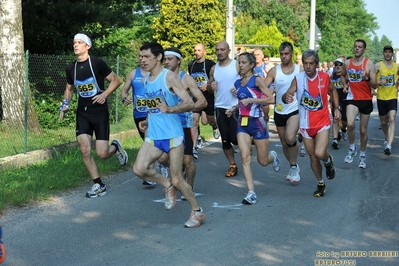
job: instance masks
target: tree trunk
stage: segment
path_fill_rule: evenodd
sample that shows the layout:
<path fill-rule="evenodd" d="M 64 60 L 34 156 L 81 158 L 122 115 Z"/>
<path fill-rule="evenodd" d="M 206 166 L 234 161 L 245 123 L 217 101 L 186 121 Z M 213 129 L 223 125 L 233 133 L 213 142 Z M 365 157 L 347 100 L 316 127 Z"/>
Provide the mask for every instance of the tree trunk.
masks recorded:
<path fill-rule="evenodd" d="M 25 120 L 25 80 L 26 76 L 25 69 L 24 42 L 23 38 L 22 15 L 22 5 L 21 0 L 0 0 L 0 89 L 0 106 L 1 122 L 13 128 L 23 128 Z M 28 107 L 27 112 L 28 118 L 27 122 L 30 130 L 40 130 L 40 126 L 36 115 L 34 111 L 32 101 L 30 95 L 28 95 Z"/>

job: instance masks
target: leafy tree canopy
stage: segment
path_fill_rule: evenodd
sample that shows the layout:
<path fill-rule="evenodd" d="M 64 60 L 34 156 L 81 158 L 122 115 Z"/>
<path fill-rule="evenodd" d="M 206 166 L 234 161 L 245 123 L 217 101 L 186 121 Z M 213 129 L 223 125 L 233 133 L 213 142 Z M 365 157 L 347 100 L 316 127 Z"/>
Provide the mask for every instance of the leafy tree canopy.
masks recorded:
<path fill-rule="evenodd" d="M 75 34 L 80 31 L 85 30 L 92 33 L 92 39 L 102 38 L 107 35 L 113 33 L 115 29 L 130 27 L 136 25 L 149 27 L 148 19 L 157 12 L 158 0 L 141 0 L 137 1 L 131 0 L 102 0 L 90 1 L 86 0 L 82 1 L 74 0 L 23 0 L 23 27 L 25 43 L 25 49 L 29 50 L 33 53 L 50 54 L 58 54 L 68 52 L 72 50 L 72 39 Z M 94 46 L 92 50 L 102 51 Z M 148 32 L 149 28 L 143 32 Z"/>
<path fill-rule="evenodd" d="M 254 36 L 250 39 L 247 41 L 251 44 L 268 44 L 273 46 L 272 48 L 268 48 L 264 49 L 265 54 L 266 54 L 272 57 L 279 57 L 280 54 L 279 49 L 280 44 L 285 41 L 293 43 L 293 42 L 289 37 L 283 36 L 283 35 L 278 29 L 275 21 L 273 19 L 272 22 L 270 26 L 264 26 L 260 27 Z M 300 54 L 300 50 L 297 48 L 293 48 L 295 49 L 294 53 L 296 54 Z"/>
<path fill-rule="evenodd" d="M 278 29 L 284 36 L 289 38 L 293 41 L 294 45 L 302 49 L 306 49 L 307 45 L 306 32 L 309 26 L 308 19 L 309 9 L 309 5 L 306 0 L 293 0 L 289 1 L 269 0 L 237 0 L 236 3 L 239 14 L 243 13 L 250 17 L 257 22 L 251 22 L 256 25 L 271 25 L 273 20 L 275 20 Z"/>
<path fill-rule="evenodd" d="M 371 43 L 370 40 L 369 32 L 374 32 L 378 27 L 375 15 L 367 13 L 363 0 L 338 0 L 334 1 L 323 1 L 322 5 L 319 0 L 316 9 L 316 22 L 322 33 L 322 39 L 319 43 L 320 45 L 319 56 L 325 60 L 333 60 L 340 54 L 353 55 L 353 44 L 356 39 L 364 39 L 367 43 Z"/>
<path fill-rule="evenodd" d="M 225 11 L 226 5 L 225 1 L 209 0 L 161 0 L 160 7 L 160 15 L 154 18 L 154 22 L 151 28 L 154 32 L 154 39 L 166 48 L 171 47 L 175 47 L 180 49 L 186 58 L 192 58 L 193 47 L 198 43 L 203 43 L 207 50 L 213 50 L 216 42 L 225 39 Z"/>

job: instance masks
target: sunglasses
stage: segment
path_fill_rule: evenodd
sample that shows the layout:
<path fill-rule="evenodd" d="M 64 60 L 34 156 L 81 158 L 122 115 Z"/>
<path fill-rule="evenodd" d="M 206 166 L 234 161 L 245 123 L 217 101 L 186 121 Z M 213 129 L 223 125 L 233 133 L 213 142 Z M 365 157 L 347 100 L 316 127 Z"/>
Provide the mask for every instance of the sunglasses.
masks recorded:
<path fill-rule="evenodd" d="M 335 67 L 339 66 L 343 66 L 343 64 L 341 63 L 335 63 L 335 65 L 334 63 Z"/>

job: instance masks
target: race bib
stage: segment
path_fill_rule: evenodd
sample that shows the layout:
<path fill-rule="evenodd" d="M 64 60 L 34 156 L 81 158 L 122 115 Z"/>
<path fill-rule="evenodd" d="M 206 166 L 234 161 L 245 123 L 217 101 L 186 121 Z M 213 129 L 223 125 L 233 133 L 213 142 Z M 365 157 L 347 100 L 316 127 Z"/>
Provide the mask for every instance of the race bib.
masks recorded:
<path fill-rule="evenodd" d="M 91 77 L 83 81 L 76 80 L 75 82 L 75 86 L 78 92 L 80 97 L 87 98 L 88 98 L 92 97 L 96 95 L 98 90 L 97 89 L 95 83 L 95 81 L 93 77 Z"/>
<path fill-rule="evenodd" d="M 134 107 L 137 110 L 135 111 L 142 112 L 146 112 L 144 113 L 148 112 L 147 101 L 145 98 L 146 97 L 138 96 L 137 97 L 135 100 Z"/>
<path fill-rule="evenodd" d="M 308 91 L 304 90 L 304 92 L 302 96 L 300 104 L 307 110 L 310 111 L 315 111 L 319 110 L 323 108 L 323 104 L 322 101 L 321 96 L 319 93 L 317 97 L 313 97 L 310 95 Z"/>

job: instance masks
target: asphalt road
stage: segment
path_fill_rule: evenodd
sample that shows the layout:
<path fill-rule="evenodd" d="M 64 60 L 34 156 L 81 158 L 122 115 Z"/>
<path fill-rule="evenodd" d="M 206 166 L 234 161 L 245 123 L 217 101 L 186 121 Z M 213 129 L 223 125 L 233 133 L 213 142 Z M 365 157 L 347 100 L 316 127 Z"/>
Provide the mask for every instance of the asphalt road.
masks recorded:
<path fill-rule="evenodd" d="M 358 155 L 352 164 L 344 164 L 349 143 L 340 141 L 340 150 L 329 149 L 334 156 L 337 173 L 334 181 L 325 179 L 327 192 L 323 198 L 316 198 L 312 196 L 316 186 L 316 180 L 309 166 L 309 157 L 299 157 L 301 180 L 297 185 L 284 180 L 288 170 L 288 164 L 282 154 L 277 135 L 271 131 L 270 148 L 276 150 L 282 161 L 282 170 L 276 174 L 270 166 L 264 168 L 257 164 L 254 150 L 253 167 L 258 203 L 250 206 L 240 204 L 246 192 L 239 155 L 235 154 L 239 168 L 238 177 L 224 178 L 228 166 L 219 142 L 210 142 L 200 150 L 197 165 L 197 176 L 195 189 L 199 203 L 206 213 L 207 218 L 200 228 L 190 229 L 182 227 L 190 214 L 188 203 L 179 201 L 173 210 L 164 210 L 164 194 L 159 184 L 154 188 L 144 187 L 131 171 L 123 171 L 106 178 L 108 187 L 107 196 L 94 199 L 83 198 L 90 185 L 64 194 L 38 205 L 6 211 L 1 220 L 3 227 L 3 237 L 7 250 L 7 258 L 3 265 L 21 266 L 88 265 L 193 265 L 197 266 L 220 265 L 335 265 L 395 265 L 399 265 L 399 196 L 398 168 L 399 140 L 395 138 L 392 155 L 383 155 L 383 134 L 379 127 L 378 115 L 374 112 L 370 121 L 367 157 L 367 169 L 357 168 Z M 355 139 L 358 146 L 359 136 L 358 132 Z"/>

